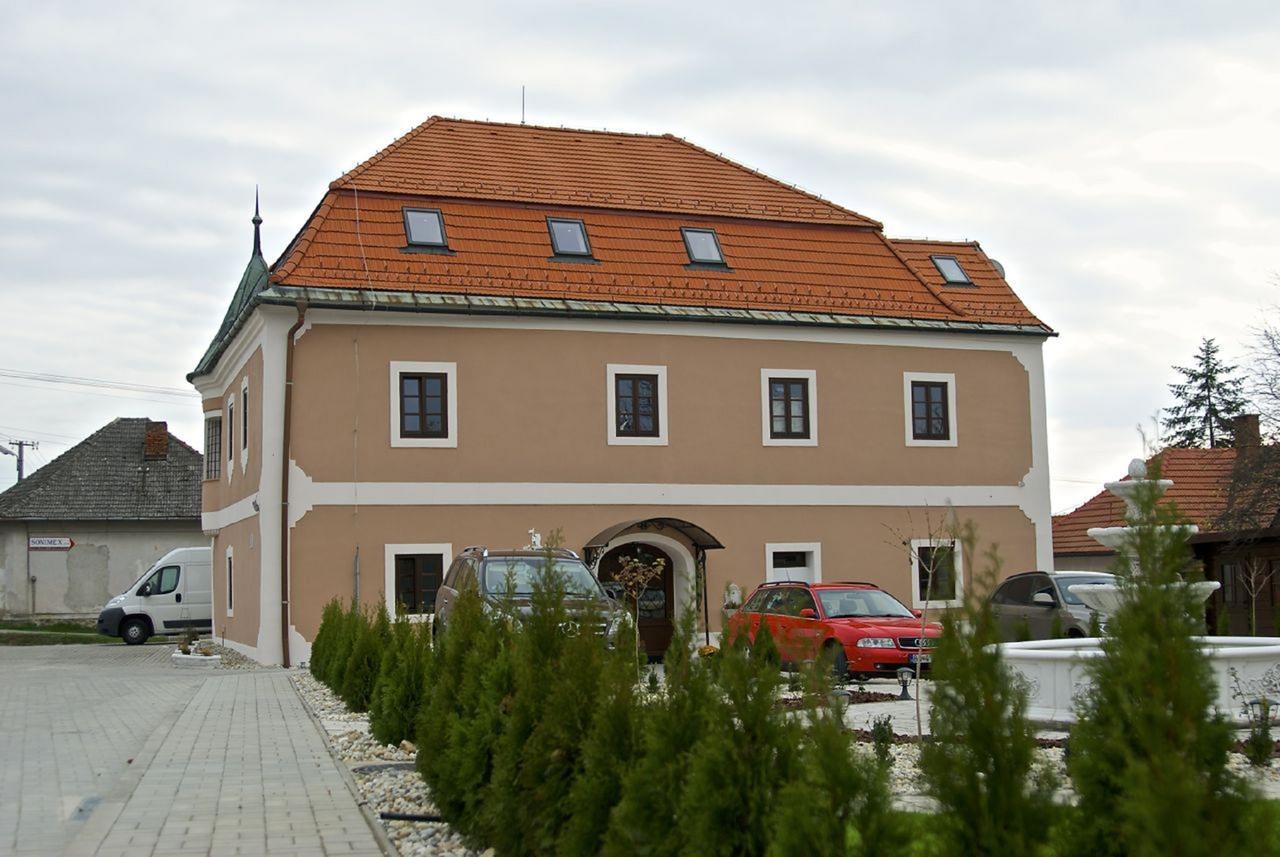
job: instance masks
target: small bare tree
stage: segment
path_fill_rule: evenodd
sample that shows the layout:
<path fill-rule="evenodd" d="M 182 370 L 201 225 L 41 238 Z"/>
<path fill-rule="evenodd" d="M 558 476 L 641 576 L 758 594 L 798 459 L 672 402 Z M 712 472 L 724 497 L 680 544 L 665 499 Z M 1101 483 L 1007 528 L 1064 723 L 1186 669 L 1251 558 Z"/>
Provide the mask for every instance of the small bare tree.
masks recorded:
<path fill-rule="evenodd" d="M 665 558 L 646 557 L 642 552 L 634 556 L 619 556 L 619 567 L 613 574 L 614 580 L 621 586 L 633 603 L 637 651 L 643 646 L 639 633 L 639 617 L 640 601 L 649 585 L 661 578 L 666 566 Z"/>
<path fill-rule="evenodd" d="M 1257 635 L 1256 608 L 1259 595 L 1269 586 L 1275 571 L 1271 561 L 1254 556 L 1243 561 L 1240 565 L 1239 583 L 1249 597 L 1249 632 L 1251 636 Z"/>

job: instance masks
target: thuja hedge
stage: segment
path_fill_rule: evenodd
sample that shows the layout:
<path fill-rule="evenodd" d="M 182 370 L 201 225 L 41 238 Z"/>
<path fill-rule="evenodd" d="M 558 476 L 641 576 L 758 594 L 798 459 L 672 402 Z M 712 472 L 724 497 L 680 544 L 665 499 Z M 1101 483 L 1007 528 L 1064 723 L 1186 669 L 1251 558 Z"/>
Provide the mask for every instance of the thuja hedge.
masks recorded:
<path fill-rule="evenodd" d="M 906 826 L 890 808 L 886 771 L 870 753 L 853 747 L 838 712 L 830 708 L 826 672 L 815 668 L 805 678 L 813 708 L 797 713 L 774 705 L 780 680 L 776 651 L 765 633 L 751 649 L 743 642 L 729 645 L 714 657 L 698 657 L 690 620 L 678 625 L 664 665 L 665 682 L 655 691 L 648 686 L 629 624 L 612 647 L 593 633 L 594 617 L 566 614 L 564 593 L 556 579 L 538 581 L 530 604 L 486 606 L 475 593 L 463 593 L 434 646 L 425 627 L 330 603 L 312 650 L 311 671 L 355 708 L 359 695 L 345 699 L 357 674 L 373 674 L 367 698 L 371 730 L 380 741 L 402 741 L 411 725 L 418 749 L 417 765 L 442 816 L 475 847 L 506 855 L 785 855 L 804 849 L 823 856 L 901 853 Z"/>

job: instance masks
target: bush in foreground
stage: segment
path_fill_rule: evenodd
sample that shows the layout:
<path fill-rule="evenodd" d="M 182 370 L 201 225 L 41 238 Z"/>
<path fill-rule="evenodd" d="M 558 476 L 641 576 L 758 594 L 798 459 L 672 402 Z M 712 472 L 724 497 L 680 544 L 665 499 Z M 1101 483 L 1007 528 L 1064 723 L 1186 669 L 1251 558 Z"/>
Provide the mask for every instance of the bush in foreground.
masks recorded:
<path fill-rule="evenodd" d="M 347 633 L 350 639 L 350 651 L 340 677 L 339 695 L 352 711 L 362 712 L 367 710 L 379 672 L 383 653 L 390 635 L 390 628 L 385 609 L 380 606 L 370 611 L 356 609 L 347 622 Z"/>
<path fill-rule="evenodd" d="M 422 704 L 432 652 L 431 627 L 427 622 L 411 623 L 401 615 L 393 624 L 382 656 L 369 707 L 370 731 L 375 738 L 384 744 L 399 744 L 403 741 L 414 739 L 415 717 Z"/>

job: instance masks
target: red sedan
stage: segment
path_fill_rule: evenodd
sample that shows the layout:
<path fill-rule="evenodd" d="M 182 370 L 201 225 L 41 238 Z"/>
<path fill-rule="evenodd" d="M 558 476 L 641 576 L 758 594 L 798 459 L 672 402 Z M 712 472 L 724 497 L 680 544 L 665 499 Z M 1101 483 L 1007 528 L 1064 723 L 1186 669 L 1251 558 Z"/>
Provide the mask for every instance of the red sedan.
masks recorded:
<path fill-rule="evenodd" d="M 728 622 L 726 632 L 731 640 L 744 633 L 753 641 L 761 622 L 766 622 L 784 661 L 794 663 L 813 659 L 826 650 L 832 651 L 837 675 L 893 675 L 899 668 L 929 663 L 930 653 L 942 631 L 939 623 L 926 623 L 922 636 L 920 615 L 877 586 L 866 583 L 811 584 L 800 582 L 773 582 L 760 585 Z"/>

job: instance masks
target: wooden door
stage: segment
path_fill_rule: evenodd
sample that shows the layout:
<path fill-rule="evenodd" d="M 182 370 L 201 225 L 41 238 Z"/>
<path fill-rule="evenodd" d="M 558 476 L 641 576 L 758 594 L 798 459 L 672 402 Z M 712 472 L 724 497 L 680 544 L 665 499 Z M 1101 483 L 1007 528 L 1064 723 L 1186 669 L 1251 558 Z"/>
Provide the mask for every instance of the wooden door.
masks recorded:
<path fill-rule="evenodd" d="M 621 566 L 623 557 L 637 558 L 651 564 L 660 559 L 665 561 L 664 571 L 640 595 L 638 632 L 644 649 L 651 659 L 661 658 L 669 645 L 674 631 L 674 579 L 672 559 L 666 552 L 650 545 L 631 543 L 614 549 L 601 558 L 598 567 L 598 576 L 605 589 L 625 607 L 632 616 L 636 615 L 636 605 L 616 581 L 614 575 Z"/>

